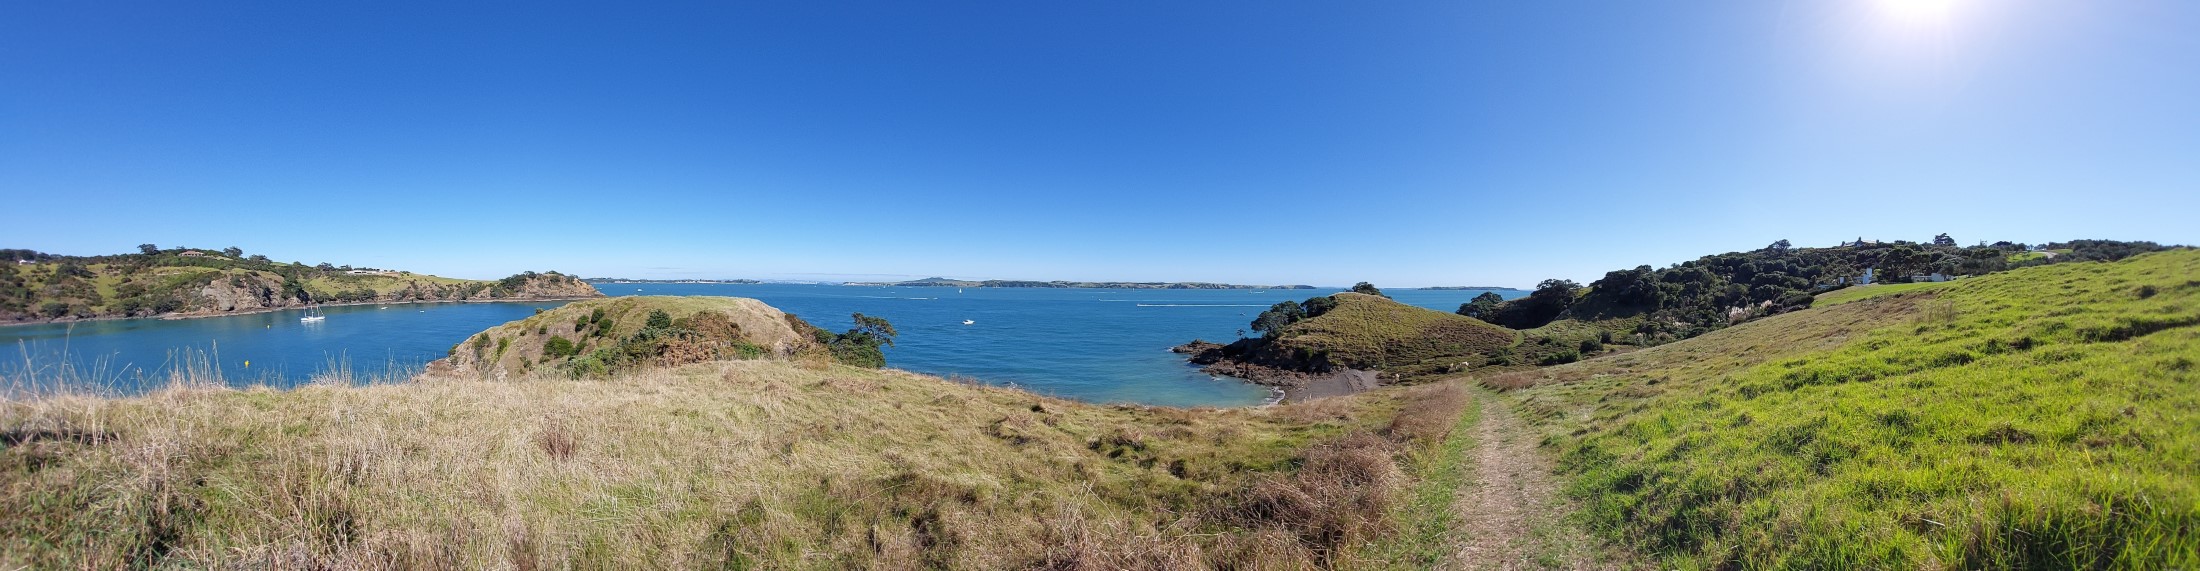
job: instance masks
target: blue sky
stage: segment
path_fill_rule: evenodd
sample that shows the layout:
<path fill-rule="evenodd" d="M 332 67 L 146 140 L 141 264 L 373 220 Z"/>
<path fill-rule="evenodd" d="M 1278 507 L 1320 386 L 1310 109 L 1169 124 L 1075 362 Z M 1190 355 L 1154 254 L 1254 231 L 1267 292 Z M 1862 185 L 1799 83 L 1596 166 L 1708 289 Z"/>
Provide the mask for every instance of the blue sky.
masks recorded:
<path fill-rule="evenodd" d="M 1526 286 L 1548 276 L 1590 281 L 1607 270 L 1757 247 L 1782 237 L 1807 246 L 1854 238 L 2042 241 L 2097 237 L 2200 244 L 2200 3 L 2178 0 L 1853 0 L 1685 2 L 791 2 L 668 4 L 350 3 L 8 2 L 0 14 L 0 245 L 76 254 L 127 252 L 140 243 L 243 248 L 282 260 L 380 266 L 483 279 L 530 269 L 625 277 L 951 277 Z"/>

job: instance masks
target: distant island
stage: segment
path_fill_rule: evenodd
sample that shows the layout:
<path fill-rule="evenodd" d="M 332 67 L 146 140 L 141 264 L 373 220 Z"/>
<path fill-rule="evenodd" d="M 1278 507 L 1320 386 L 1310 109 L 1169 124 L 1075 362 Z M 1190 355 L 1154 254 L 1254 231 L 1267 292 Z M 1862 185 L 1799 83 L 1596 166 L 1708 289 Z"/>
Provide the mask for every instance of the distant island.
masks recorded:
<path fill-rule="evenodd" d="M 448 301 L 537 301 L 602 297 L 602 293 L 575 277 L 555 272 L 525 272 L 497 280 L 464 280 L 386 269 L 273 261 L 262 255 L 247 255 L 239 248 L 214 249 L 168 248 L 144 243 L 137 253 L 87 256 L 58 255 L 25 249 L 0 249 L 0 325 L 116 318 L 242 314 L 320 304 L 349 304 Z"/>
<path fill-rule="evenodd" d="M 1412 289 L 1437 291 L 1438 290 L 1481 290 L 1504 291 L 1531 291 L 1517 288 L 1497 286 L 1437 286 L 1431 287 L 1412 288 Z"/>
<path fill-rule="evenodd" d="M 749 285 L 766 283 L 760 280 L 746 279 L 639 279 L 617 278 L 586 278 L 582 281 L 592 284 L 738 284 Z"/>
<path fill-rule="evenodd" d="M 1102 289 L 1208 289 L 1303 290 L 1318 289 L 1309 285 L 1291 285 L 1263 286 L 1194 282 L 1083 282 L 1061 281 L 997 280 L 956 280 L 939 277 L 933 277 L 916 280 L 893 282 L 847 282 L 842 285 L 855 286 L 993 288 L 1079 288 Z"/>

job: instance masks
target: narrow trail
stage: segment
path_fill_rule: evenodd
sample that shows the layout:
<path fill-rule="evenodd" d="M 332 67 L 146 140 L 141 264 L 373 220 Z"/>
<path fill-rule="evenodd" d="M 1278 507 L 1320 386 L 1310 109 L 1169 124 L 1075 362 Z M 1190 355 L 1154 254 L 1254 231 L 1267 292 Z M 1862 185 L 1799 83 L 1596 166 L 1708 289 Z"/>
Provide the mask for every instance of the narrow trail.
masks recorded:
<path fill-rule="evenodd" d="M 1517 418 L 1507 403 L 1486 393 L 1478 397 L 1481 412 L 1473 435 L 1475 447 L 1465 453 L 1471 456 L 1471 483 L 1459 491 L 1453 506 L 1457 524 L 1453 531 L 1461 543 L 1440 569 L 1606 569 L 1631 567 L 1636 564 L 1605 549 L 1578 529 L 1560 520 L 1572 508 L 1556 493 L 1557 481 L 1551 474 L 1552 466 L 1538 448 L 1534 432 Z"/>

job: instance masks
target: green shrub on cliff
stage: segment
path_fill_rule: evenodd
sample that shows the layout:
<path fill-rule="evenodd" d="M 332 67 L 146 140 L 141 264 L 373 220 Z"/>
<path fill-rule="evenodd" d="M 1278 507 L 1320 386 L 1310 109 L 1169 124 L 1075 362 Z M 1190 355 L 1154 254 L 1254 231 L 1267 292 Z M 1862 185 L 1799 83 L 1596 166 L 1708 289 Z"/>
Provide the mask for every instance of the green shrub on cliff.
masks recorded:
<path fill-rule="evenodd" d="M 545 345 L 545 352 L 547 356 L 560 358 L 578 355 L 579 347 L 570 341 L 560 336 L 552 335 Z"/>

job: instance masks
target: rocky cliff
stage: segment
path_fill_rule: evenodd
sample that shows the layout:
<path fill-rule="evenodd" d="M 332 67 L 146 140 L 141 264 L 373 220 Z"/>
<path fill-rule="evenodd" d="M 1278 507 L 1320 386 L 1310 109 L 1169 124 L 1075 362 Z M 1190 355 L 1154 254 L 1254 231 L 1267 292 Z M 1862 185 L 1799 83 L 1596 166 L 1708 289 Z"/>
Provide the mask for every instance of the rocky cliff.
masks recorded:
<path fill-rule="evenodd" d="M 595 298 L 604 295 L 579 278 L 554 272 L 528 272 L 493 281 L 461 280 L 404 272 L 361 274 L 280 268 L 276 271 L 243 268 L 169 267 L 135 267 L 97 264 L 44 266 L 36 263 L 0 276 L 0 286 L 12 285 L 10 299 L 0 300 L 0 323 L 29 323 L 104 318 L 203 316 L 303 307 L 313 304 L 347 304 L 458 301 L 512 301 Z"/>

